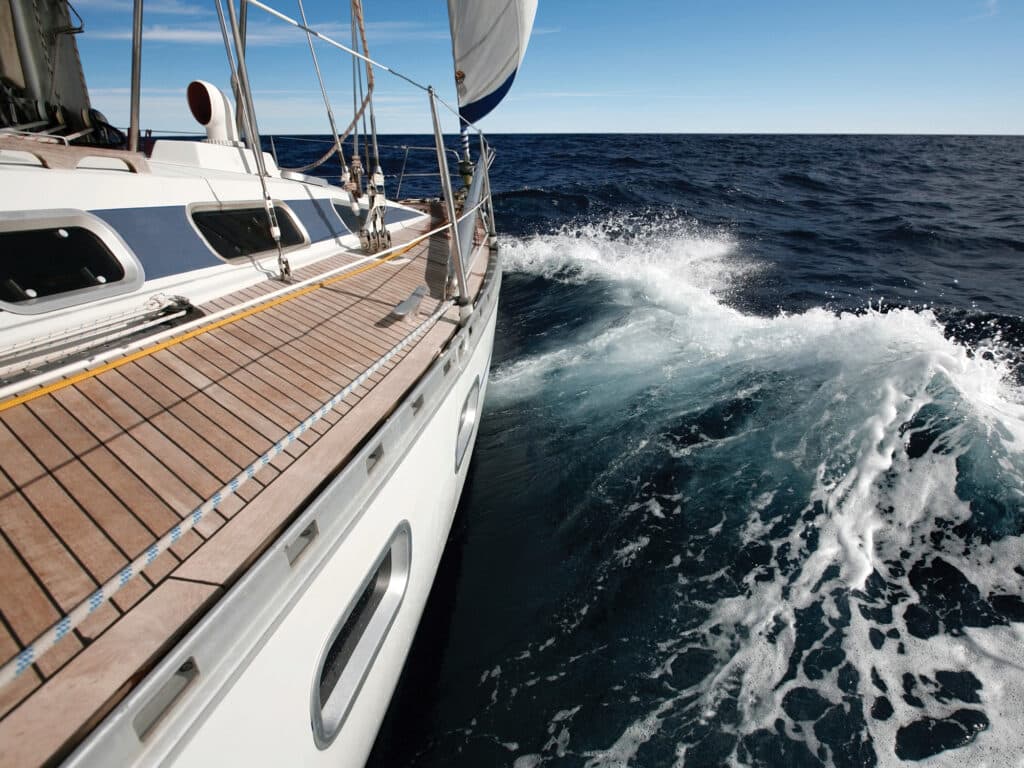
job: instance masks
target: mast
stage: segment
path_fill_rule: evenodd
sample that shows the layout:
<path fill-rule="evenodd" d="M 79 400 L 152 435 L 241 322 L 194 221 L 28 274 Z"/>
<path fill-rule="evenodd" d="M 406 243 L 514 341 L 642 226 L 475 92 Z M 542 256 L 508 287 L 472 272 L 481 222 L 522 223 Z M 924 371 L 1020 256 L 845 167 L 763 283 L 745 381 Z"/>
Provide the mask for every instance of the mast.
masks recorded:
<path fill-rule="evenodd" d="M 143 15 L 143 0 L 134 0 L 133 15 L 133 26 L 131 72 L 130 120 L 128 138 L 128 151 L 138 151 L 140 112 L 141 80 L 141 58 Z"/>

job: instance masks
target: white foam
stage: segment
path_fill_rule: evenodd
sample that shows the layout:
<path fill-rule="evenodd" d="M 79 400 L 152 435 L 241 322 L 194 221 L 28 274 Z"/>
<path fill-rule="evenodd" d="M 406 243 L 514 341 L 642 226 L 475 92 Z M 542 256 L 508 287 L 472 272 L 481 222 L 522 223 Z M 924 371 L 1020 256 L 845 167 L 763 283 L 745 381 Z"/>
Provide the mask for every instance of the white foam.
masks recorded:
<path fill-rule="evenodd" d="M 960 637 L 942 634 L 924 641 L 910 636 L 902 621 L 903 610 L 918 599 L 907 577 L 888 576 L 905 595 L 893 609 L 906 654 L 889 638 L 879 651 L 868 642 L 869 623 L 857 610 L 858 593 L 873 572 L 886 573 L 885 561 L 912 563 L 931 555 L 939 518 L 955 525 L 971 519 L 971 507 L 957 497 L 958 461 L 971 456 L 978 472 L 1013 499 L 1024 500 L 1024 397 L 999 355 L 980 355 L 949 339 L 932 311 L 905 309 L 836 314 L 820 308 L 772 317 L 746 316 L 721 300 L 736 283 L 758 274 L 730 234 L 674 224 L 646 237 L 621 236 L 619 221 L 504 243 L 505 268 L 571 284 L 600 280 L 610 286 L 624 318 L 612 328 L 585 329 L 563 346 L 519 360 L 494 372 L 492 391 L 499 402 L 515 403 L 552 384 L 551 397 L 581 423 L 611 417 L 631 394 L 668 381 L 681 414 L 702 406 L 707 397 L 756 397 L 759 377 L 794 381 L 788 412 L 767 434 L 773 456 L 809 477 L 808 511 L 817 502 L 825 512 L 799 521 L 775 547 L 786 544 L 799 562 L 795 575 L 766 582 L 746 581 L 747 593 L 713 603 L 704 625 L 660 646 L 648 676 L 670 676 L 674 660 L 689 646 L 712 649 L 719 662 L 707 677 L 630 724 L 608 749 L 586 753 L 589 766 L 625 765 L 660 727 L 664 713 L 690 695 L 705 719 L 713 718 L 722 700 L 738 695 L 742 734 L 773 726 L 787 692 L 808 685 L 835 703 L 843 700 L 835 668 L 821 680 L 809 680 L 803 672 L 780 686 L 796 643 L 796 612 L 819 602 L 827 617 L 841 613 L 831 591 L 840 586 L 854 605 L 842 645 L 848 660 L 858 670 L 866 710 L 876 694 L 870 680 L 873 667 L 887 684 L 895 714 L 886 722 L 866 718 L 881 766 L 895 765 L 895 731 L 925 714 L 937 718 L 967 704 L 929 700 L 926 713 L 901 700 L 903 673 L 933 676 L 936 670 L 969 670 L 982 682 L 983 707 L 991 726 L 968 748 L 939 754 L 928 765 L 1020 763 L 1019 713 L 1024 706 L 1024 627 L 970 628 Z M 1024 562 L 1024 541 L 1009 536 L 992 544 L 951 545 L 942 553 L 985 594 L 1020 594 L 1021 582 L 1010 566 Z M 906 425 L 919 422 L 930 407 L 938 407 L 948 422 L 930 424 L 944 450 L 909 460 L 904 447 Z M 767 542 L 773 521 L 761 518 L 774 501 L 773 490 L 754 499 L 740 537 L 745 542 Z M 610 562 L 627 569 L 650 539 L 630 531 L 609 553 Z M 652 498 L 634 506 L 661 525 L 666 508 Z M 819 748 L 812 730 L 789 734 Z M 808 552 L 806 541 L 814 528 L 818 546 Z M 839 578 L 820 582 L 837 565 Z M 704 442 L 725 450 L 727 440 Z M 677 553 L 665 567 L 680 566 Z M 669 445 L 669 455 L 685 454 Z"/>

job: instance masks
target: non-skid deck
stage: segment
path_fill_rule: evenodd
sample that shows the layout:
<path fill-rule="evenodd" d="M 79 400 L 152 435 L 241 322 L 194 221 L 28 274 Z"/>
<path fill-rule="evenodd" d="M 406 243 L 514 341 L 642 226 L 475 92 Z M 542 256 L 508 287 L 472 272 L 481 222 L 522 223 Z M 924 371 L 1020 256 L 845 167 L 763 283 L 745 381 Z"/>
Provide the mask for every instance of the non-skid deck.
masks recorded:
<path fill-rule="evenodd" d="M 372 261 L 339 275 L 337 280 L 271 305 L 257 304 L 243 317 L 99 372 L 69 386 L 40 388 L 31 399 L 0 412 L 0 663 L 9 660 L 205 502 L 396 345 L 441 305 L 446 275 L 448 240 L 442 233 L 420 243 L 390 262 Z M 180 539 L 0 691 L 0 765 L 32 765 L 66 755 L 248 567 L 296 515 L 304 503 L 388 415 L 456 330 L 454 311 L 368 379 Z M 282 283 L 267 281 L 202 307 L 211 314 L 281 289 Z M 358 255 L 342 253 L 296 272 L 301 281 L 356 261 Z M 429 289 L 417 313 L 398 320 L 390 310 L 422 284 Z M 477 263 L 471 286 L 478 290 L 486 264 Z M 401 232 L 407 242 L 426 229 Z"/>

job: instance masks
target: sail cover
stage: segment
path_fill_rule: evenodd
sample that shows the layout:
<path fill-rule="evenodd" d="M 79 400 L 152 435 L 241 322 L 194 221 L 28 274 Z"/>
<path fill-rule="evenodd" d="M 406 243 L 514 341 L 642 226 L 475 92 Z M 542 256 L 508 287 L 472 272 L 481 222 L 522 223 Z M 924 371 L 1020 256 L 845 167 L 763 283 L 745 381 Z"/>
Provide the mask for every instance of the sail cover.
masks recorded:
<path fill-rule="evenodd" d="M 448 0 L 449 17 L 461 117 L 465 122 L 473 123 L 485 116 L 501 101 L 510 88 L 526 50 L 537 7 L 537 0 Z"/>

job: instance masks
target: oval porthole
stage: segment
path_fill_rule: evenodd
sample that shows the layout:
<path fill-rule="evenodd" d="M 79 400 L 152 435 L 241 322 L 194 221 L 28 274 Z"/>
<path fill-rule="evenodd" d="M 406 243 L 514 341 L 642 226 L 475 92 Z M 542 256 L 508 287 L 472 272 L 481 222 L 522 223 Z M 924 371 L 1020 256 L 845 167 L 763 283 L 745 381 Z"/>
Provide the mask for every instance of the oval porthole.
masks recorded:
<path fill-rule="evenodd" d="M 465 399 L 460 413 L 457 436 L 455 462 L 455 471 L 458 472 L 467 452 L 473 432 L 479 417 L 480 379 L 478 375 Z"/>

